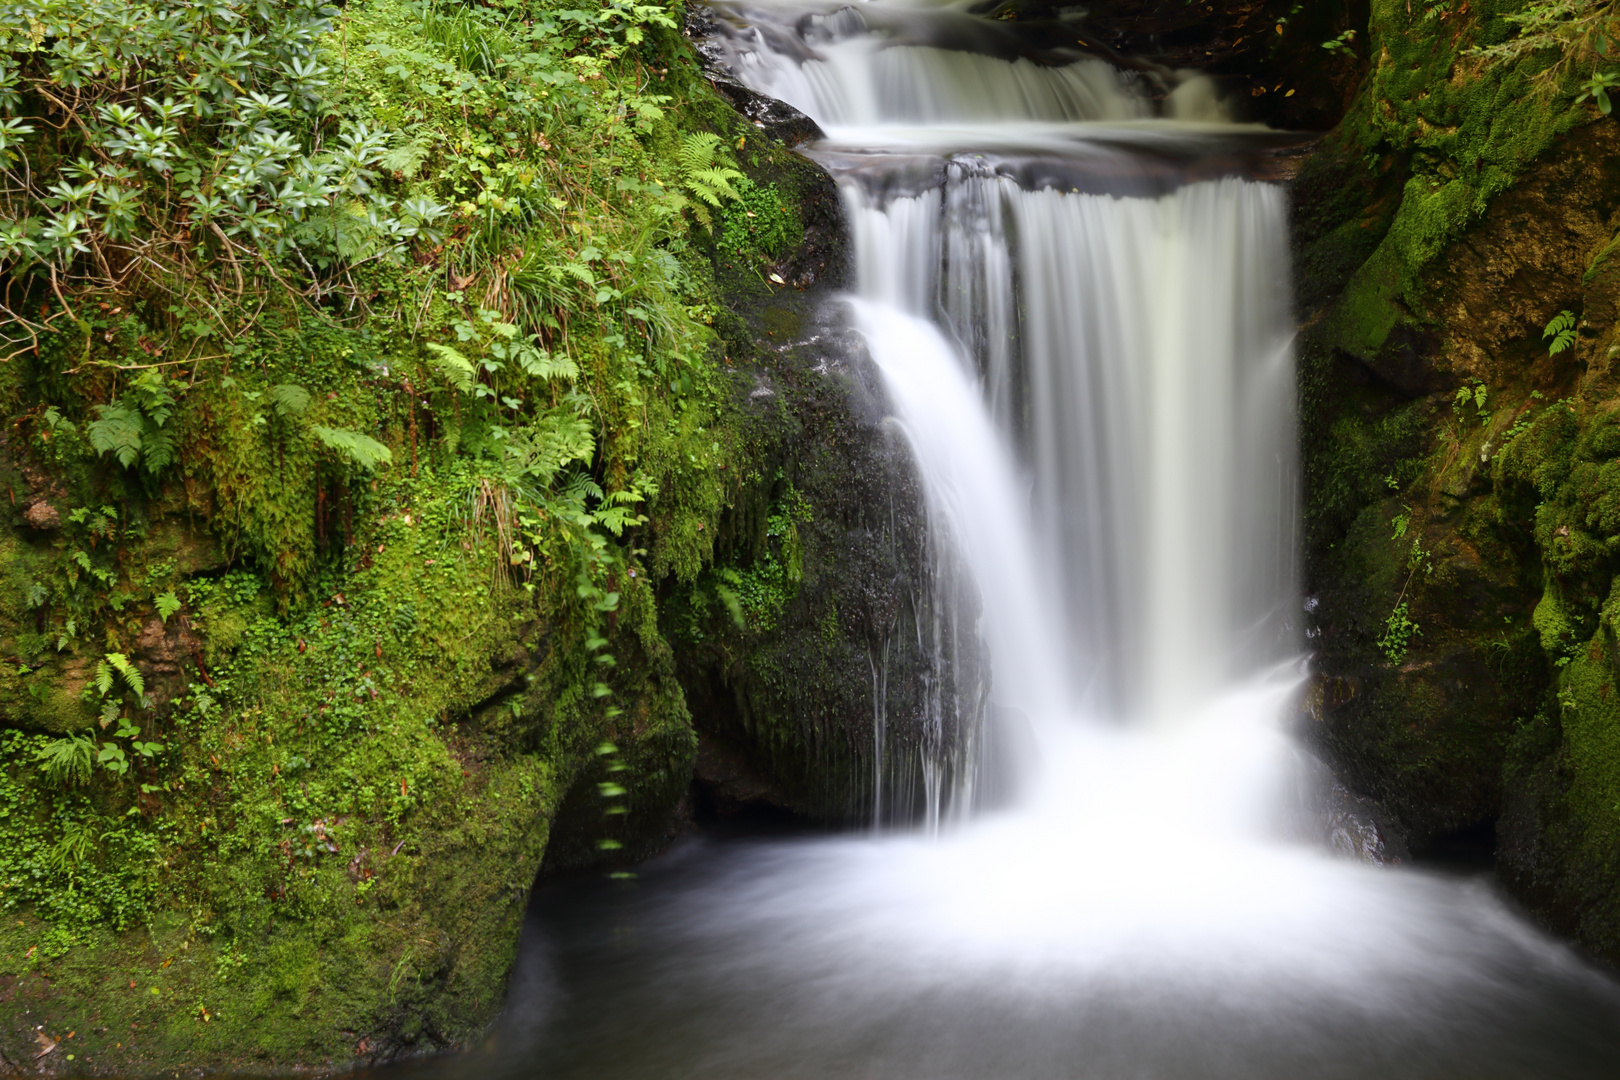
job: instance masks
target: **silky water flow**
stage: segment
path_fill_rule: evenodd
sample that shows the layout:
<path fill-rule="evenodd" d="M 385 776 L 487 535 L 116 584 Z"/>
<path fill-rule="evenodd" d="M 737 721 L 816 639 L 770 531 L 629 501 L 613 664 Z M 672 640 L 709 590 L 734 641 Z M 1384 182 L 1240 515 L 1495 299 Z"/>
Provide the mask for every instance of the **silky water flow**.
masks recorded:
<path fill-rule="evenodd" d="M 483 1054 L 420 1067 L 538 1077 L 870 1078 L 1572 1078 L 1620 1076 L 1620 995 L 1611 981 L 1511 912 L 1485 879 L 1361 863 L 1312 840 L 1310 783 L 1320 775 L 1284 733 L 1305 669 L 1296 622 L 1294 400 L 1284 192 L 1205 163 L 1265 134 L 1226 122 L 1207 83 L 1178 73 L 1126 74 L 1094 59 L 1056 68 L 964 51 L 961 44 L 996 28 L 949 9 L 877 4 L 728 8 L 718 44 L 739 79 L 810 114 L 828 135 L 809 151 L 838 177 L 854 242 L 857 288 L 843 303 L 878 369 L 922 480 L 942 574 L 965 574 L 979 600 L 965 618 L 990 654 L 989 694 L 951 703 L 951 724 L 920 771 L 936 780 L 919 826 L 828 837 L 688 842 L 641 870 L 634 882 L 556 885 L 537 895 L 504 1018 Z M 1028 744 L 1013 805 L 973 813 L 981 744 Z"/>

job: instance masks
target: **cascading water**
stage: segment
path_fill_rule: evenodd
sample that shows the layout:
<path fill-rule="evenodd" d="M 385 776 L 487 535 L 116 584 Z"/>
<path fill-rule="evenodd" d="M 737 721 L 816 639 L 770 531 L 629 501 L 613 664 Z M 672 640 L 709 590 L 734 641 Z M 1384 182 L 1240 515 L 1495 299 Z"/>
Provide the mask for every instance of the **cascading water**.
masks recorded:
<path fill-rule="evenodd" d="M 1021 188 L 1015 181 L 952 161 L 940 190 L 887 199 L 847 185 L 861 296 L 857 318 L 914 440 L 932 500 L 981 589 L 999 701 L 1049 716 L 1079 712 L 1075 687 L 1091 687 L 1090 711 L 1118 710 L 1166 719 L 1197 705 L 1232 679 L 1293 650 L 1285 630 L 1293 583 L 1292 369 L 1289 360 L 1282 199 L 1275 187 L 1233 179 L 1195 184 L 1153 200 Z M 1032 463 L 1034 513 L 1026 509 L 1026 484 L 1003 448 L 1016 437 Z M 958 344 L 947 344 L 925 321 L 936 313 Z"/>
<path fill-rule="evenodd" d="M 737 76 L 809 113 L 829 136 L 810 151 L 839 178 L 855 241 L 858 289 L 847 308 L 883 378 L 926 489 L 942 580 L 962 572 L 977 590 L 995 717 L 1025 717 L 1039 747 L 1017 808 L 973 817 L 946 831 L 684 848 L 646 870 L 635 890 L 562 893 L 532 936 L 495 1061 L 515 1073 L 599 1077 L 1608 1077 L 1620 1061 L 1620 997 L 1611 983 L 1518 919 L 1480 882 L 1353 863 L 1276 837 L 1300 757 L 1281 728 L 1300 676 L 1293 657 L 1295 464 L 1283 193 L 1229 166 L 1248 132 L 1221 123 L 1208 85 L 1170 73 L 1122 73 L 1094 59 L 1056 68 L 960 48 L 997 30 L 958 11 L 877 4 L 736 8 L 725 47 Z M 981 692 L 969 686 L 946 708 L 960 730 L 934 740 L 930 816 L 971 803 Z"/>

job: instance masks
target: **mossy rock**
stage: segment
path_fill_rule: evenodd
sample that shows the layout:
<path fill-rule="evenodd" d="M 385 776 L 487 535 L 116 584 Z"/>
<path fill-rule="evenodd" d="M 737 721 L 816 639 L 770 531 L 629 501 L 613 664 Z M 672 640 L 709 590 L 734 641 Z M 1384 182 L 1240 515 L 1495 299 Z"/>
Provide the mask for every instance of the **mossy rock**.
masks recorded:
<path fill-rule="evenodd" d="M 1297 178 L 1295 239 L 1305 320 L 1301 352 L 1308 586 L 1316 602 L 1310 627 L 1326 692 L 1317 736 L 1346 776 L 1402 817 L 1417 850 L 1451 830 L 1496 821 L 1504 879 L 1545 921 L 1610 958 L 1620 958 L 1620 864 L 1612 855 L 1620 809 L 1612 790 L 1606 612 L 1620 555 L 1620 425 L 1615 424 L 1620 287 L 1610 256 L 1620 229 L 1620 129 L 1545 80 L 1546 56 L 1488 65 L 1467 50 L 1505 40 L 1510 31 L 1494 6 L 1455 20 L 1433 20 L 1380 0 L 1369 12 L 1374 61 L 1343 124 L 1324 139 Z M 1552 351 L 1542 329 L 1561 310 L 1575 313 L 1576 333 L 1568 348 Z M 1399 604 L 1418 629 L 1404 648 L 1393 648 L 1386 626 Z"/>

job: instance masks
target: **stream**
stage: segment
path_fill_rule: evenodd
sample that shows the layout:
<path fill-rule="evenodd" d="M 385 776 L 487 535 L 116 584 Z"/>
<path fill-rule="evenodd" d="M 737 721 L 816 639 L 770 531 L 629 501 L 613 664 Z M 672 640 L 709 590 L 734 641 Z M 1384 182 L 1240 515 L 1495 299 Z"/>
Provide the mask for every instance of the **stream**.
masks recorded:
<path fill-rule="evenodd" d="M 840 301 L 877 367 L 922 479 L 943 576 L 967 583 L 953 618 L 989 650 L 988 686 L 957 687 L 918 753 L 924 812 L 916 824 L 844 834 L 688 838 L 630 879 L 557 881 L 536 893 L 504 1019 L 483 1050 L 389 1073 L 564 1078 L 1178 1078 L 1609 1078 L 1620 1074 L 1620 987 L 1517 914 L 1486 877 L 1348 859 L 1310 819 L 1324 772 L 1287 734 L 1307 671 L 1295 550 L 1298 490 L 1286 190 L 1260 177 L 1284 136 L 1229 120 L 1213 86 L 1196 74 L 1121 69 L 1096 58 L 1046 67 L 1008 53 L 994 24 L 950 8 L 878 1 L 862 5 L 740 3 L 724 10 L 717 44 L 738 80 L 813 117 L 827 137 L 803 149 L 838 180 L 854 242 L 856 289 Z M 985 807 L 984 747 L 995 743 L 1018 781 L 1011 805 Z M 881 775 L 873 822 L 887 824 Z"/>

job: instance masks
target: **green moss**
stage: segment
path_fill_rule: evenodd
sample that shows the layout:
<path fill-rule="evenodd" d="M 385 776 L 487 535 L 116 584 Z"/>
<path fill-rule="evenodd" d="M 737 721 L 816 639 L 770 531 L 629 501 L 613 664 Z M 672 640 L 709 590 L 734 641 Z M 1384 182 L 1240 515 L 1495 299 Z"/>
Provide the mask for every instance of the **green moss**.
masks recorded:
<path fill-rule="evenodd" d="M 1576 644 L 1576 628 L 1572 623 L 1555 587 L 1544 592 L 1533 613 L 1532 623 L 1539 635 L 1543 651 L 1552 657 L 1564 657 Z"/>
<path fill-rule="evenodd" d="M 1620 841 L 1620 702 L 1615 694 L 1619 657 L 1612 628 L 1607 625 L 1575 653 L 1561 674 L 1558 686 L 1558 702 L 1567 763 L 1572 777 L 1567 805 L 1584 830 L 1585 847 L 1595 854 L 1609 854 Z M 1610 598 L 1610 606 L 1620 613 L 1620 596 Z"/>
<path fill-rule="evenodd" d="M 795 487 L 778 476 L 780 492 L 772 503 L 761 543 L 736 551 L 732 560 L 715 566 L 683 593 L 672 617 L 682 638 L 695 644 L 713 638 L 726 639 L 733 627 L 753 642 L 773 632 L 788 605 L 795 599 L 804 574 L 799 526 L 813 519 L 810 507 Z"/>
<path fill-rule="evenodd" d="M 1396 210 L 1375 250 L 1360 262 L 1319 334 L 1335 347 L 1368 360 L 1380 354 L 1397 326 L 1430 324 L 1441 315 L 1429 310 L 1419 274 L 1568 130 L 1590 120 L 1590 113 L 1536 78 L 1551 60 L 1536 55 L 1508 63 L 1486 63 L 1469 50 L 1502 34 L 1500 16 L 1511 5 L 1489 4 L 1464 19 L 1430 19 L 1395 0 L 1375 0 L 1370 9 L 1369 34 L 1375 60 L 1352 108 L 1333 137 L 1332 154 L 1347 161 L 1366 159 L 1374 171 L 1404 177 Z M 1358 246 L 1349 221 L 1315 242 L 1326 249 Z"/>
<path fill-rule="evenodd" d="M 740 197 L 722 208 L 720 244 L 722 250 L 737 255 L 772 260 L 798 247 L 803 242 L 804 229 L 794 202 L 774 183 L 757 184 L 746 178 L 735 184 Z"/>
<path fill-rule="evenodd" d="M 409 126 L 376 182 L 394 197 L 439 199 L 453 208 L 452 236 L 415 239 L 402 259 L 353 265 L 341 303 L 310 289 L 301 267 L 277 266 L 291 280 L 242 282 L 220 261 L 225 322 L 184 339 L 160 296 L 74 297 L 91 316 L 6 368 L 0 398 L 13 406 L 0 472 L 21 506 L 0 521 L 1 816 L 7 841 L 0 866 L 0 1053 L 17 1061 L 42 1023 L 52 1035 L 72 1030 L 79 1064 L 128 1074 L 177 1067 L 288 1069 L 455 1044 L 477 1036 L 499 1008 L 528 893 L 542 864 L 587 866 L 644 856 L 663 843 L 690 778 L 696 736 L 657 597 L 708 574 L 721 524 L 753 474 L 721 327 L 728 321 L 710 257 L 728 236 L 753 260 L 786 258 L 803 237 L 795 175 L 780 148 L 757 148 L 743 203 L 772 209 L 764 224 L 728 210 L 718 239 L 683 210 L 675 149 L 684 130 L 755 133 L 710 92 L 678 32 L 649 26 L 641 46 L 607 48 L 540 4 L 499 30 L 500 9 L 479 9 L 463 29 L 504 49 L 502 33 L 563 34 L 566 79 L 472 65 L 419 5 L 373 0 L 346 8 L 327 59 L 342 72 L 327 103 L 334 124 Z M 188 361 L 165 370 L 179 459 L 164 468 L 126 467 L 95 451 L 87 432 L 155 349 Z M 34 757 L 52 734 L 73 729 L 123 751 L 133 766 L 65 786 L 45 779 Z M 796 516 L 788 515 L 745 591 L 763 626 L 793 598 L 800 571 Z M 151 693 L 104 697 L 90 682 L 107 653 L 128 657 Z M 625 814 L 605 812 L 603 742 L 613 742 Z M 29 530 L 19 515 L 47 488 L 62 526 Z M 472 386 L 461 385 L 428 344 L 457 348 L 477 363 Z M 341 429 L 375 449 L 364 462 L 316 432 Z M 124 727 L 162 748 L 143 757 Z"/>

